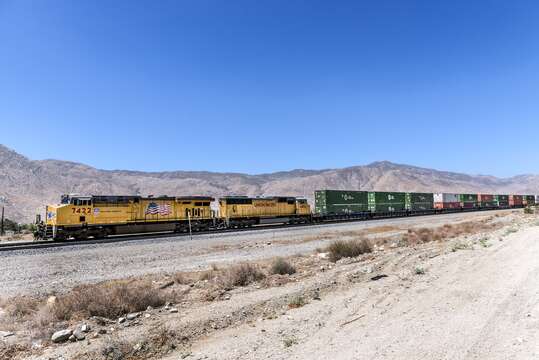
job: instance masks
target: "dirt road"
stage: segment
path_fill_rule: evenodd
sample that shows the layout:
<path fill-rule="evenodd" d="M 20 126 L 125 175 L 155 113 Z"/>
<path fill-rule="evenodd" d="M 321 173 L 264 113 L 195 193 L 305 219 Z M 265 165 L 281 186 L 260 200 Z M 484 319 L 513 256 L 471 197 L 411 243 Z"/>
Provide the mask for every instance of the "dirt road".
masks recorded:
<path fill-rule="evenodd" d="M 273 320 L 258 321 L 255 326 L 245 325 L 214 335 L 197 344 L 193 350 L 193 358 L 200 359 L 453 359 L 539 359 L 539 227 L 535 226 L 510 235 L 502 240 L 492 239 L 490 247 L 456 252 L 425 260 L 415 257 L 406 259 L 410 267 L 420 263 L 427 270 L 424 275 L 398 273 L 403 269 L 404 257 L 396 259 L 385 267 L 388 277 L 378 281 L 357 284 L 343 292 L 337 292 Z"/>

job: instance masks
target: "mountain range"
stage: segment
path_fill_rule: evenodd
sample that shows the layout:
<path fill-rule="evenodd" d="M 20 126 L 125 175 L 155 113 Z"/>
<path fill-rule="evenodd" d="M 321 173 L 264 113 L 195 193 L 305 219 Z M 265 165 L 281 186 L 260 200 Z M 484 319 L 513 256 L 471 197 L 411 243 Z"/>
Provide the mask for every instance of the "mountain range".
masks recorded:
<path fill-rule="evenodd" d="M 314 189 L 378 190 L 442 192 L 524 193 L 529 194 L 539 194 L 539 175 L 523 175 L 507 178 L 479 175 L 470 175 L 392 163 L 387 161 L 375 162 L 368 165 L 334 169 L 316 170 L 295 170 L 256 175 L 199 171 L 182 171 L 148 172 L 124 170 L 103 170 L 79 163 L 57 160 L 32 160 L 0 144 L 0 205 L 5 206 L 6 217 L 19 222 L 32 222 L 36 213 L 44 213 L 44 204 L 58 202 L 61 194 L 71 193 L 102 195 L 208 195 L 217 197 L 224 195 L 247 195 L 252 196 L 281 195 L 305 197 L 312 202 Z"/>

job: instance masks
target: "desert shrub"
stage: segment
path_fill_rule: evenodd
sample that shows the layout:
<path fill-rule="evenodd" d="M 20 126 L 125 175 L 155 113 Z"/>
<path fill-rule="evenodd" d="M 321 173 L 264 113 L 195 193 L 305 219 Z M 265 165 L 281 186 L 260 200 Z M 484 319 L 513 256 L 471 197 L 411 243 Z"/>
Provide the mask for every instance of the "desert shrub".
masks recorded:
<path fill-rule="evenodd" d="M 216 264 L 211 264 L 211 268 L 208 270 L 201 273 L 200 272 L 199 279 L 201 281 L 210 281 L 215 279 L 219 276 L 221 272 L 219 268 Z"/>
<path fill-rule="evenodd" d="M 77 287 L 67 294 L 59 296 L 52 307 L 52 311 L 55 317 L 59 320 L 68 320 L 77 315 L 88 316 L 100 316 L 110 318 L 121 316 L 123 314 L 145 310 L 148 306 L 157 307 L 164 305 L 165 299 L 157 289 L 154 289 L 150 281 L 131 282 L 127 281 L 109 281 L 111 282 L 89 285 L 85 285 Z"/>
<path fill-rule="evenodd" d="M 248 263 L 244 263 L 228 268 L 222 275 L 220 280 L 225 287 L 246 286 L 254 282 L 264 279 L 265 275 L 259 270 L 258 266 Z"/>
<path fill-rule="evenodd" d="M 344 240 L 335 240 L 327 247 L 326 251 L 329 252 L 329 259 L 334 262 L 335 262 L 342 258 L 351 257 L 356 257 L 363 254 L 372 252 L 372 247 L 368 239 L 355 239 L 346 241 Z"/>
<path fill-rule="evenodd" d="M 423 267 L 419 266 L 417 266 L 414 270 L 415 274 L 418 275 L 424 275 L 425 273 L 425 269 Z"/>
<path fill-rule="evenodd" d="M 455 252 L 459 250 L 465 250 L 470 249 L 470 246 L 467 244 L 463 242 L 457 241 L 459 242 L 454 243 L 451 249 L 452 252 Z"/>
<path fill-rule="evenodd" d="M 534 209 L 530 207 L 526 207 L 525 209 L 524 207 L 524 213 L 527 214 L 534 214 Z"/>
<path fill-rule="evenodd" d="M 479 241 L 480 245 L 485 248 L 489 247 L 491 245 L 488 242 L 489 238 L 487 237 L 482 237 Z"/>
<path fill-rule="evenodd" d="M 304 306 L 306 303 L 305 298 L 301 296 L 295 296 L 289 301 L 288 306 L 290 308 L 298 308 Z"/>
<path fill-rule="evenodd" d="M 38 311 L 39 305 L 39 301 L 34 298 L 29 297 L 25 296 L 19 296 L 21 297 L 16 297 L 3 301 L 2 307 L 4 307 L 6 312 L 9 317 L 16 319 L 21 319 L 28 316 L 33 314 Z"/>
<path fill-rule="evenodd" d="M 294 345 L 297 345 L 298 343 L 297 339 L 293 337 L 290 337 L 283 339 L 283 343 L 286 348 L 290 347 Z"/>
<path fill-rule="evenodd" d="M 217 271 L 212 270 L 208 270 L 200 273 L 199 277 L 199 281 L 210 281 L 216 279 L 219 274 Z"/>
<path fill-rule="evenodd" d="M 274 259 L 274 260 L 271 265 L 271 274 L 288 275 L 286 274 L 291 275 L 295 273 L 296 272 L 296 268 L 284 259 L 279 257 L 279 258 Z"/>

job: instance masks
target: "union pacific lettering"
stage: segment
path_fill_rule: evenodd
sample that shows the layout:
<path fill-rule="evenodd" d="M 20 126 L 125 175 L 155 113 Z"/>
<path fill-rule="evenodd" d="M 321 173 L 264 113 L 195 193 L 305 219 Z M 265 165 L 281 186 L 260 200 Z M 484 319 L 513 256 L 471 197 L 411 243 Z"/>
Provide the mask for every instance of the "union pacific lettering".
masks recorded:
<path fill-rule="evenodd" d="M 253 205 L 256 207 L 275 207 L 276 205 L 277 204 L 273 201 L 253 201 Z"/>

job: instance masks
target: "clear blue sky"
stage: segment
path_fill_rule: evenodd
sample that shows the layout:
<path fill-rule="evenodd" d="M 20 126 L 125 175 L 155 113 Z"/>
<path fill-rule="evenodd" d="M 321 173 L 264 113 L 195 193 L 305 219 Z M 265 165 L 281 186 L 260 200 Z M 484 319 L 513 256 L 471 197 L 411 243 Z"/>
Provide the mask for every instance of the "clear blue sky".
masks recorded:
<path fill-rule="evenodd" d="M 262 0 L 122 1 L 0 0 L 0 142 L 33 159 L 55 158 L 77 161 L 106 169 L 235 171 L 257 173 L 298 168 L 342 167 L 385 160 L 447 170 L 508 176 L 523 173 L 539 173 L 539 1 L 326 1 Z"/>

